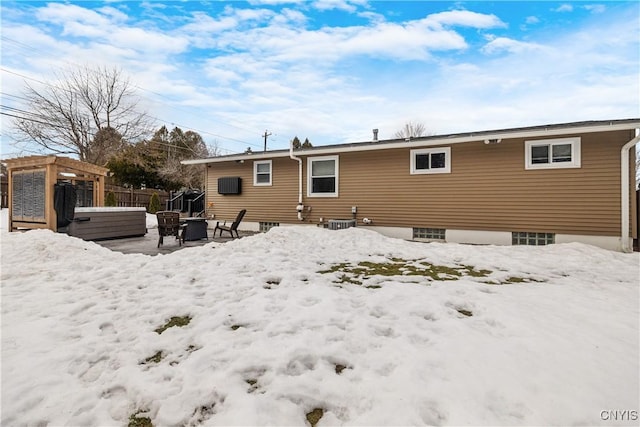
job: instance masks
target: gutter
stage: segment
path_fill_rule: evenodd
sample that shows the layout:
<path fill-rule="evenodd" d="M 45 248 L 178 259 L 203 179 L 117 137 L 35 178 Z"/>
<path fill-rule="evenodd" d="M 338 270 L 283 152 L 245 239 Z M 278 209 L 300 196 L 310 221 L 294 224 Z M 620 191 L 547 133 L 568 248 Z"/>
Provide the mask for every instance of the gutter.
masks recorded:
<path fill-rule="evenodd" d="M 630 199 L 629 158 L 629 152 L 640 140 L 640 134 L 638 134 L 638 130 L 636 130 L 636 137 L 631 140 L 622 147 L 621 152 L 621 248 L 622 252 L 628 253 L 633 252 L 631 241 L 629 234 L 630 229 L 629 225 L 630 219 Z"/>
<path fill-rule="evenodd" d="M 298 204 L 296 208 L 297 212 L 298 219 L 301 221 L 305 220 L 302 215 L 304 207 L 302 200 L 302 176 L 303 172 L 302 167 L 302 159 L 293 155 L 293 142 L 290 142 L 289 153 L 289 157 L 293 160 L 297 160 L 299 168 L 298 172 L 299 176 L 299 185 L 298 200 Z"/>

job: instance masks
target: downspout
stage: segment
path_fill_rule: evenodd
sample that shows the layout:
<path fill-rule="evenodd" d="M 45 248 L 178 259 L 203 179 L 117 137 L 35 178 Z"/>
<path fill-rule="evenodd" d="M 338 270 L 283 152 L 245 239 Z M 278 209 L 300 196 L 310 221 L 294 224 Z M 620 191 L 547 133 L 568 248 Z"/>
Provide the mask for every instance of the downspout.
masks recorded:
<path fill-rule="evenodd" d="M 302 214 L 304 207 L 302 200 L 302 173 L 303 175 L 302 166 L 302 159 L 293 155 L 293 142 L 291 142 L 290 145 L 289 155 L 292 160 L 297 160 L 299 164 L 299 185 L 298 200 L 298 204 L 296 208 L 297 212 L 298 220 L 303 221 L 304 219 Z"/>
<path fill-rule="evenodd" d="M 630 149 L 636 145 L 640 140 L 640 134 L 637 134 L 636 137 L 631 140 L 622 147 L 621 152 L 621 248 L 622 252 L 628 253 L 633 251 L 632 246 L 629 239 L 630 205 L 629 156 Z"/>

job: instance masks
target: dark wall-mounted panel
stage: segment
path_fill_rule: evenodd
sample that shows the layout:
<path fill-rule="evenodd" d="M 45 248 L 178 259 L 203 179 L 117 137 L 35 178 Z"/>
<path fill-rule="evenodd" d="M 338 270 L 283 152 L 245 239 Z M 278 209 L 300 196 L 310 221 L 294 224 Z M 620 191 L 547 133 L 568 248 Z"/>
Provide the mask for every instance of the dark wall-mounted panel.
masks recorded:
<path fill-rule="evenodd" d="M 241 177 L 222 177 L 218 179 L 218 194 L 241 194 Z"/>

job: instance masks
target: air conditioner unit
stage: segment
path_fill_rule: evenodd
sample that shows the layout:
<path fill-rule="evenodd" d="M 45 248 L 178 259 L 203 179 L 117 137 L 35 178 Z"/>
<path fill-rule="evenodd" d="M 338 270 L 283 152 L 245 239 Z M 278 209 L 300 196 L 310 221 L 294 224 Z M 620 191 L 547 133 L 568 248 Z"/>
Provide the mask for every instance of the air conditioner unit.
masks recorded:
<path fill-rule="evenodd" d="M 218 194 L 241 194 L 241 177 L 222 177 L 218 179 Z"/>

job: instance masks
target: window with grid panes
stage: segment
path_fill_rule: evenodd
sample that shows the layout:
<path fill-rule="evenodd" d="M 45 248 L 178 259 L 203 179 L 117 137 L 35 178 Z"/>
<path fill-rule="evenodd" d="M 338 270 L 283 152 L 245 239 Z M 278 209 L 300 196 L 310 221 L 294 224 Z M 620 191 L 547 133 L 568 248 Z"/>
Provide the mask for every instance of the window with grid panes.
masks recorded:
<path fill-rule="evenodd" d="M 512 245 L 546 245 L 555 243 L 555 234 L 553 233 L 522 232 L 512 232 Z"/>
<path fill-rule="evenodd" d="M 260 222 L 259 225 L 259 231 L 262 232 L 266 232 L 270 230 L 271 228 L 279 226 L 279 223 L 277 222 Z"/>
<path fill-rule="evenodd" d="M 445 240 L 445 234 L 446 230 L 438 228 L 413 228 L 413 238 L 416 239 L 440 240 Z"/>

